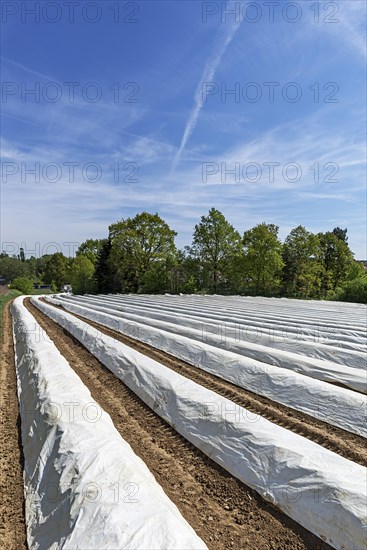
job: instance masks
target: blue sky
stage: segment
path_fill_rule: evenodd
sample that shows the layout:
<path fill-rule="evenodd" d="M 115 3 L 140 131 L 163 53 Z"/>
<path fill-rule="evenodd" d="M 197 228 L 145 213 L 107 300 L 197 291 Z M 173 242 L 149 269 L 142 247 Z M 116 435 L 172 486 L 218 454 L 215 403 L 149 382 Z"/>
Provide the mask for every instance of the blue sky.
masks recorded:
<path fill-rule="evenodd" d="M 2 148 L 1 236 L 2 248 L 11 252 L 23 244 L 28 252 L 70 251 L 87 238 L 106 237 L 109 224 L 142 211 L 158 212 L 178 233 L 177 246 L 190 244 L 193 227 L 212 205 L 219 209 L 240 232 L 263 221 L 279 225 L 282 240 L 294 226 L 301 224 L 313 232 L 332 230 L 335 226 L 348 227 L 349 242 L 358 259 L 366 259 L 365 124 L 365 39 L 366 3 L 358 0 L 331 2 L 247 2 L 154 1 L 122 2 L 110 1 L 90 2 L 82 0 L 71 7 L 62 2 L 3 2 L 1 50 L 2 78 Z"/>

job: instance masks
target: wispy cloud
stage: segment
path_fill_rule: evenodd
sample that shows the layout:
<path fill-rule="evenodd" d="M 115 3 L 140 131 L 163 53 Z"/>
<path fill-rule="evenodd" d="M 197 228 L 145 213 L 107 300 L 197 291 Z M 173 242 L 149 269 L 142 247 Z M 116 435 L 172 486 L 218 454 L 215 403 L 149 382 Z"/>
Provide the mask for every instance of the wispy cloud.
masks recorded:
<path fill-rule="evenodd" d="M 54 78 L 34 70 L 29 67 L 26 66 L 6 57 L 2 56 L 0 56 L 1 61 L 11 65 L 21 70 L 22 70 L 46 80 L 56 82 L 60 84 L 60 82 Z"/>
<path fill-rule="evenodd" d="M 220 31 L 218 33 L 213 54 L 207 61 L 201 78 L 195 92 L 194 100 L 194 104 L 186 124 L 180 146 L 175 156 L 172 167 L 172 173 L 174 172 L 180 160 L 183 151 L 195 127 L 204 103 L 203 90 L 203 83 L 212 81 L 215 75 L 217 69 L 228 46 L 233 39 L 241 23 L 235 21 L 230 23 L 222 24 Z M 234 3 L 234 2 L 230 0 L 227 4 L 229 11 Z"/>
<path fill-rule="evenodd" d="M 317 32 L 319 36 L 327 33 L 329 39 L 334 41 L 333 47 L 342 53 L 352 54 L 354 58 L 365 61 L 367 57 L 366 40 L 366 3 L 362 0 L 350 0 L 346 1 L 326 4 L 322 13 L 320 9 L 319 23 L 317 23 L 311 18 L 308 20 L 309 24 L 304 26 L 304 37 L 310 40 L 314 40 Z M 298 40 L 299 36 L 295 38 Z"/>
<path fill-rule="evenodd" d="M 166 7 L 152 27 L 152 34 L 140 33 L 151 58 L 139 65 L 140 54 L 122 57 L 110 48 L 108 60 L 101 68 L 98 63 L 103 52 L 94 52 L 94 35 L 80 51 L 79 79 L 98 81 L 103 91 L 101 101 L 89 103 L 81 92 L 83 81 L 77 89 L 74 102 L 70 102 L 63 82 L 73 80 L 73 64 L 58 65 L 47 33 L 33 35 L 39 54 L 31 63 L 26 46 L 11 60 L 3 59 L 5 81 L 19 83 L 18 93 L 9 95 L 3 105 L 4 123 L 3 159 L 18 164 L 18 173 L 2 185 L 2 239 L 12 241 L 70 241 L 106 236 L 109 223 L 144 210 L 159 213 L 178 233 L 178 247 L 190 243 L 194 225 L 210 207 L 218 208 L 240 232 L 263 221 L 279 224 L 282 238 L 299 223 L 316 232 L 337 226 L 348 227 L 349 241 L 358 258 L 364 256 L 365 199 L 364 94 L 361 69 L 365 2 L 339 2 L 338 24 L 322 23 L 334 8 L 320 9 L 320 23 L 315 23 L 313 10 L 304 7 L 302 19 L 294 25 L 284 20 L 281 2 L 276 9 L 277 25 L 268 24 L 267 9 L 262 9 L 262 17 L 255 25 L 245 20 L 235 22 L 233 14 L 222 24 L 219 10 L 226 4 L 217 1 L 218 12 L 203 26 L 200 2 L 187 3 L 188 16 L 173 19 L 179 22 L 182 33 L 173 31 Z M 248 102 L 243 93 L 237 103 L 230 94 L 225 102 L 218 93 L 205 102 L 203 83 L 220 80 L 231 90 L 238 80 L 242 88 L 248 82 L 258 82 L 264 92 L 258 103 Z M 118 78 L 134 79 L 139 85 L 138 103 L 115 102 L 108 86 Z M 53 103 L 42 96 L 39 102 L 29 95 L 22 101 L 22 82 L 31 90 L 36 81 L 43 90 L 49 81 L 60 83 L 63 92 L 60 101 Z M 43 167 L 56 162 L 62 169 L 62 178 L 53 184 L 43 176 L 38 184 L 32 176 L 21 178 L 22 163 L 30 172 L 37 162 Z M 304 94 L 298 103 L 288 103 L 283 96 L 282 86 L 291 81 L 298 82 Z M 102 178 L 94 183 L 83 176 L 83 166 L 93 162 L 101 166 Z M 283 168 L 289 163 L 298 163 L 302 171 L 301 180 L 293 182 L 283 176 Z M 258 163 L 263 173 L 258 182 L 244 176 L 243 167 L 248 163 Z M 323 87 L 329 81 L 336 81 L 340 86 L 336 104 L 323 101 L 330 90 Z M 263 82 L 277 81 L 276 101 L 270 104 Z M 19 25 L 14 41 L 30 43 L 24 25 Z M 113 42 L 130 48 L 131 36 L 119 32 Z M 210 162 L 218 169 L 204 181 L 202 164 Z M 237 179 L 222 173 L 232 169 L 236 163 L 241 165 L 241 176 Z M 328 163 L 338 163 L 337 183 L 330 181 L 331 171 Z M 277 162 L 274 181 L 269 181 L 268 162 Z M 67 163 L 76 163 L 75 178 L 70 182 Z M 129 163 L 136 163 L 139 169 L 131 183 Z M 319 83 L 320 101 L 316 101 L 310 86 Z M 239 2 L 227 1 L 228 13 Z M 115 166 L 120 168 L 120 179 L 115 183 Z M 315 163 L 319 163 L 319 179 L 316 175 Z M 158 45 L 152 47 L 152 35 Z"/>
<path fill-rule="evenodd" d="M 358 0 L 353 2 L 343 2 L 341 6 L 341 12 L 339 17 L 339 21 L 343 29 L 341 34 L 344 40 L 348 42 L 357 53 L 366 61 L 367 55 L 366 40 L 365 36 L 366 32 L 366 3 Z"/>

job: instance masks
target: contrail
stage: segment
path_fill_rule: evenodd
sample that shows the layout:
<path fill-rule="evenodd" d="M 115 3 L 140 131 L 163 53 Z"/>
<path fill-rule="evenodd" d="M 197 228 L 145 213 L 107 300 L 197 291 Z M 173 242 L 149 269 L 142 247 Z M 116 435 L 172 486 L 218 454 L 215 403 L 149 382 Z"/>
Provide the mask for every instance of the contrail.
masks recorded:
<path fill-rule="evenodd" d="M 11 59 L 7 58 L 3 56 L 0 56 L 0 59 L 16 67 L 26 71 L 42 78 L 46 80 L 52 81 L 61 84 L 61 82 L 56 80 L 55 78 L 45 75 L 44 74 L 29 68 Z"/>
<path fill-rule="evenodd" d="M 179 149 L 175 156 L 172 166 L 171 173 L 174 173 L 183 151 L 195 127 L 201 110 L 203 106 L 204 100 L 202 90 L 203 83 L 212 81 L 225 51 L 232 40 L 242 21 L 238 22 L 234 22 L 230 25 L 224 24 L 224 31 L 219 38 L 215 48 L 215 52 L 212 56 L 206 63 L 203 73 L 196 90 L 194 97 L 194 105 L 187 121 Z M 231 7 L 233 0 L 227 3 L 229 9 Z"/>

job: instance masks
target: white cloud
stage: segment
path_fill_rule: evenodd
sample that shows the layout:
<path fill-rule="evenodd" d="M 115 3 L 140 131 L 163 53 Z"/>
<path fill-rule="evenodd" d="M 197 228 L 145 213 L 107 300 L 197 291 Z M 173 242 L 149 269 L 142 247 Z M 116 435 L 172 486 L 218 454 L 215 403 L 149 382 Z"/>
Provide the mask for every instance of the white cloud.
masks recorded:
<path fill-rule="evenodd" d="M 180 147 L 175 156 L 172 167 L 172 172 L 174 172 L 180 160 L 183 151 L 196 125 L 202 108 L 204 104 L 203 89 L 203 84 L 212 81 L 215 75 L 217 69 L 228 46 L 233 39 L 241 23 L 235 21 L 230 23 L 222 25 L 218 34 L 213 54 L 207 61 L 201 78 L 195 92 L 194 101 L 194 105 L 187 121 L 181 141 Z M 229 11 L 234 3 L 234 2 L 231 0 L 227 3 Z"/>

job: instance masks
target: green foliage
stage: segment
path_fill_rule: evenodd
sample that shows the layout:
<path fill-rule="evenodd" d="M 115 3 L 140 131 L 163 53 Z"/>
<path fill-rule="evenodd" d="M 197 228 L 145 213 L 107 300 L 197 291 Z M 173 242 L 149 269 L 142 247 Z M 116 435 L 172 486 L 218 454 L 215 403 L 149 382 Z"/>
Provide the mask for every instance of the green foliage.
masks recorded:
<path fill-rule="evenodd" d="M 6 303 L 13 299 L 22 294 L 23 293 L 17 290 L 13 289 L 8 292 L 8 293 L 4 294 L 0 294 L 0 342 L 4 341 L 3 340 L 3 316 L 4 310 Z"/>
<path fill-rule="evenodd" d="M 135 216 L 111 225 L 109 229 L 110 234 L 111 248 L 107 264 L 109 270 L 114 273 L 113 290 L 125 292 L 138 292 L 142 290 L 144 285 L 144 277 L 148 277 L 147 273 L 157 262 L 164 262 L 175 257 L 176 251 L 174 240 L 176 234 L 158 214 L 151 214 L 144 212 Z"/>
<path fill-rule="evenodd" d="M 193 294 L 198 291 L 196 279 L 193 275 L 190 275 L 187 279 L 183 284 L 181 290 L 182 293 Z"/>
<path fill-rule="evenodd" d="M 163 293 L 172 291 L 172 270 L 174 267 L 174 262 L 173 258 L 168 258 L 165 260 L 157 261 L 152 264 L 144 274 L 142 278 L 142 284 L 141 291 L 145 293 Z"/>
<path fill-rule="evenodd" d="M 309 232 L 302 226 L 298 226 L 290 232 L 284 243 L 283 250 L 283 259 L 284 263 L 283 274 L 283 291 L 285 295 L 300 298 L 321 298 L 334 299 L 346 281 L 358 277 L 361 273 L 361 269 L 355 261 L 347 243 L 347 229 L 335 228 L 332 232 L 320 233 L 316 235 Z"/>
<path fill-rule="evenodd" d="M 62 253 L 26 258 L 23 248 L 18 256 L 0 253 L 0 276 L 13 283 L 13 287 L 27 294 L 45 292 L 33 290 L 32 280 L 51 285 L 53 292 L 59 292 L 64 284 L 71 284 L 75 294 L 130 292 L 161 293 L 202 293 L 217 292 L 223 294 L 282 295 L 299 298 L 327 299 L 366 302 L 366 273 L 363 265 L 355 260 L 348 244 L 347 229 L 336 227 L 331 231 L 315 235 L 300 225 L 292 229 L 282 245 L 278 237 L 278 226 L 262 223 L 244 232 L 244 239 L 217 209 L 211 208 L 195 227 L 191 246 L 187 246 L 181 251 L 176 250 L 174 240 L 176 234 L 158 214 L 141 213 L 111 225 L 108 239 L 88 239 L 80 245 L 74 259 L 67 258 Z"/>
<path fill-rule="evenodd" d="M 326 297 L 330 291 L 334 291 L 346 281 L 348 273 L 352 267 L 354 261 L 352 253 L 346 241 L 338 237 L 332 232 L 318 233 L 319 246 L 318 244 L 317 258 L 321 269 L 321 297 Z"/>
<path fill-rule="evenodd" d="M 45 262 L 44 269 L 43 279 L 46 284 L 51 284 L 57 291 L 61 290 L 63 284 L 69 284 L 69 269 L 71 261 L 70 259 L 65 257 L 62 253 L 55 253 L 48 256 Z"/>
<path fill-rule="evenodd" d="M 195 258 L 191 255 L 191 247 L 186 246 L 184 250 L 177 252 L 176 261 L 174 266 L 171 271 L 171 282 L 172 292 L 181 293 L 195 293 L 202 285 L 200 284 L 202 272 L 202 268 L 199 259 Z"/>
<path fill-rule="evenodd" d="M 199 261 L 203 271 L 201 284 L 207 286 L 216 293 L 220 284 L 228 280 L 229 272 L 229 265 L 233 255 L 241 255 L 241 236 L 226 219 L 223 214 L 216 209 L 212 208 L 209 212 L 208 216 L 202 216 L 200 223 L 195 226 L 191 251 L 191 256 Z"/>
<path fill-rule="evenodd" d="M 262 223 L 244 233 L 243 242 L 245 253 L 245 262 L 244 267 L 248 286 L 256 295 L 260 294 L 267 295 L 278 292 L 281 284 L 281 272 L 284 264 L 282 258 L 282 245 L 278 237 L 278 227 L 272 224 Z"/>
<path fill-rule="evenodd" d="M 359 262 L 354 260 L 351 264 L 347 274 L 347 278 L 350 282 L 351 281 L 355 279 L 364 278 L 362 277 L 366 276 L 366 271 L 362 263 Z"/>
<path fill-rule="evenodd" d="M 42 279 L 43 277 L 44 271 L 45 273 L 46 264 L 50 255 L 47 254 L 39 258 L 37 258 L 31 257 L 27 262 L 32 266 L 32 270 L 36 279 Z"/>
<path fill-rule="evenodd" d="M 60 290 L 59 286 L 58 288 L 55 282 L 53 280 L 51 284 L 51 289 L 53 293 L 56 293 L 60 291 Z"/>
<path fill-rule="evenodd" d="M 19 291 L 23 294 L 32 294 L 34 290 L 33 282 L 32 280 L 25 277 L 16 277 L 12 282 L 12 283 L 9 288 L 15 289 Z"/>
<path fill-rule="evenodd" d="M 79 254 L 72 262 L 69 272 L 69 280 L 74 294 L 79 294 L 94 293 L 96 290 L 96 285 L 94 277 L 94 266 L 91 260 L 86 256 Z"/>
<path fill-rule="evenodd" d="M 364 276 L 354 279 L 346 283 L 343 288 L 336 293 L 335 298 L 336 300 L 348 302 L 354 302 L 367 304 L 367 275 L 365 274 Z"/>
<path fill-rule="evenodd" d="M 11 257 L 6 254 L 0 254 L 0 273 L 5 279 L 10 280 L 14 279 L 16 277 L 26 277 L 31 275 L 28 263 L 27 262 L 23 262 L 15 256 Z"/>
<path fill-rule="evenodd" d="M 112 246 L 111 238 L 101 240 L 101 245 L 98 252 L 97 257 L 95 268 L 95 276 L 97 291 L 98 293 L 109 292 L 114 292 L 114 278 L 113 273 L 110 269 L 109 262 L 109 258 Z"/>
<path fill-rule="evenodd" d="M 283 269 L 283 289 L 287 295 L 299 298 L 304 298 L 315 297 L 319 291 L 320 283 L 320 266 L 316 259 L 319 241 L 317 236 L 309 232 L 302 226 L 298 226 L 292 230 L 285 240 L 282 255 L 284 264 Z"/>
<path fill-rule="evenodd" d="M 99 254 L 101 250 L 104 245 L 104 239 L 88 239 L 80 245 L 76 252 L 76 256 L 82 255 L 86 257 L 91 261 L 93 265 L 96 265 Z"/>
<path fill-rule="evenodd" d="M 343 229 L 339 228 L 341 227 L 337 227 L 335 228 L 334 228 L 332 233 L 340 240 L 347 244 L 348 240 L 347 233 L 347 228 Z"/>

